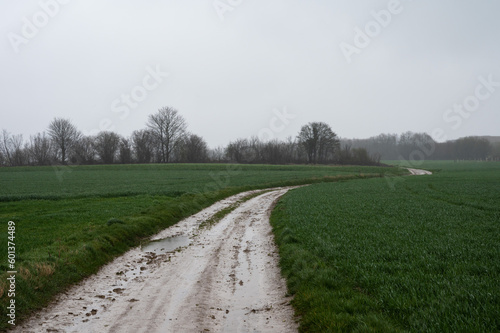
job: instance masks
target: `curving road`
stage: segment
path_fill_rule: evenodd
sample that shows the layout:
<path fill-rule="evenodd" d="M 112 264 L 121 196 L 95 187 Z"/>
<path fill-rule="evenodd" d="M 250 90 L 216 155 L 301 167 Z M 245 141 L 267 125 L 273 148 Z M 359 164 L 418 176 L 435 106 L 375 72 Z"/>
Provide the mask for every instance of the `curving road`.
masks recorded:
<path fill-rule="evenodd" d="M 425 170 L 419 169 L 407 168 L 412 175 L 432 175 L 432 172 Z"/>
<path fill-rule="evenodd" d="M 282 188 L 267 192 L 245 202 L 239 202 L 243 197 L 256 192 L 242 193 L 217 203 L 156 235 L 153 239 L 167 239 L 161 242 L 152 243 L 146 248 L 135 248 L 104 267 L 96 274 L 59 297 L 53 304 L 16 329 L 17 332 L 230 332 L 297 332 L 297 327 L 284 280 L 280 275 L 277 252 L 268 218 L 275 201 L 290 189 Z M 211 218 L 216 212 L 237 203 L 238 207 L 212 227 L 199 228 L 199 224 Z M 184 247 L 175 250 L 179 244 Z"/>

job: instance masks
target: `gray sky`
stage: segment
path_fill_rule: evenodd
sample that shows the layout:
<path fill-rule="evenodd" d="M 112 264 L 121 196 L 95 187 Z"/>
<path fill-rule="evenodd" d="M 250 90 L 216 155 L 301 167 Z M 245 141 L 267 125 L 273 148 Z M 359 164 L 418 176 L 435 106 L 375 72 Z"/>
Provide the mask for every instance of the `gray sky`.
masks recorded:
<path fill-rule="evenodd" d="M 439 141 L 470 135 L 500 135 L 500 2 L 496 0 L 473 1 L 455 0 L 369 0 L 189 0 L 112 1 L 78 0 L 0 1 L 1 62 L 0 67 L 0 128 L 25 137 L 45 130 L 54 117 L 69 118 L 85 134 L 108 128 L 128 137 L 133 130 L 144 128 L 148 116 L 163 106 L 173 106 L 186 118 L 190 131 L 204 137 L 210 146 L 224 145 L 237 138 L 259 135 L 263 138 L 295 136 L 303 125 L 312 121 L 327 122 L 339 136 L 364 138 L 382 133 L 400 133 L 407 130 L 431 133 Z"/>

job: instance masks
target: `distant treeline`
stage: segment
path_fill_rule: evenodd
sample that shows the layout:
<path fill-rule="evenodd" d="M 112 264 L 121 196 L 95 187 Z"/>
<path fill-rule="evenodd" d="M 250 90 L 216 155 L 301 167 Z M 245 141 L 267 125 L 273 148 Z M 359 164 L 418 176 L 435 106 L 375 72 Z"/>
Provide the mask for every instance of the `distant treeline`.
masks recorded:
<path fill-rule="evenodd" d="M 224 163 L 303 164 L 346 164 L 377 165 L 379 161 L 371 158 L 364 148 L 355 148 L 341 154 L 340 140 L 327 123 L 313 122 L 303 126 L 296 138 L 290 138 L 284 141 L 277 140 L 265 141 L 255 137 L 247 139 L 238 139 L 223 147 L 210 148 L 202 137 L 187 131 L 186 121 L 174 108 L 165 107 L 150 115 L 144 129 L 136 130 L 127 138 L 111 131 L 102 131 L 93 136 L 84 135 L 67 119 L 55 118 L 48 126 L 46 132 L 34 134 L 26 142 L 21 135 L 12 135 L 4 129 L 0 137 L 0 166 L 11 166 L 77 164 L 150 163 Z"/>
<path fill-rule="evenodd" d="M 427 133 L 420 133 L 406 132 L 399 135 L 395 134 L 381 134 L 377 136 L 366 139 L 342 139 L 341 144 L 344 149 L 350 149 L 362 147 L 366 149 L 369 154 L 374 155 L 383 160 L 419 160 L 423 159 L 436 160 L 500 160 L 500 137 L 483 137 L 471 136 L 439 143 L 435 141 Z"/>
<path fill-rule="evenodd" d="M 394 160 L 404 159 L 409 160 L 434 159 L 483 160 L 489 159 L 500 160 L 500 143 L 492 144 L 487 138 L 469 137 L 443 143 L 437 143 L 428 135 L 424 133 L 383 134 L 367 139 L 339 139 L 328 124 L 321 122 L 313 122 L 303 126 L 297 136 L 282 140 L 264 141 L 256 137 L 236 139 L 224 147 L 209 148 L 203 137 L 188 132 L 185 120 L 174 108 L 165 107 L 150 115 L 144 129 L 136 130 L 127 138 L 111 131 L 102 131 L 95 135 L 84 135 L 67 119 L 56 118 L 49 124 L 47 131 L 30 136 L 29 140 L 24 140 L 22 135 L 13 135 L 4 129 L 0 136 L 0 166 L 23 166 L 36 165 L 79 164 L 182 163 L 232 163 L 277 164 L 330 164 L 379 165 L 381 159 Z"/>

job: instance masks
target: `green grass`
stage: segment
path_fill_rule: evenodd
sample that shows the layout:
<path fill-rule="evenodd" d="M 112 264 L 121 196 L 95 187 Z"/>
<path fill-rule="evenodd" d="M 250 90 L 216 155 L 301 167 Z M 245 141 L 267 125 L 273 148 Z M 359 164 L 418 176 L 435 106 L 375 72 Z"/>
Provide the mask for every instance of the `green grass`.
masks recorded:
<path fill-rule="evenodd" d="M 59 199 L 92 197 L 104 197 L 133 196 L 142 194 L 171 196 L 175 197 L 185 193 L 195 193 L 220 190 L 219 188 L 245 186 L 256 184 L 278 184 L 306 179 L 358 174 L 373 175 L 388 173 L 397 173 L 396 168 L 368 167 L 347 167 L 313 166 L 295 165 L 297 166 L 217 164 L 147 164 L 143 165 L 107 165 L 85 166 L 31 167 L 0 168 L 0 201 L 12 201 L 30 199 Z"/>
<path fill-rule="evenodd" d="M 96 271 L 101 266 L 131 247 L 140 244 L 141 240 L 219 200 L 242 191 L 261 188 L 380 176 L 386 174 L 396 175 L 402 172 L 396 168 L 304 166 L 222 165 L 210 164 L 126 165 L 64 167 L 59 169 L 47 167 L 0 168 L 0 218 L 3 226 L 0 234 L 1 266 L 3 272 L 7 271 L 7 222 L 11 220 L 16 223 L 16 268 L 18 272 L 16 283 L 16 313 L 18 322 L 45 305 L 58 293 Z M 0 275 L 0 317 L 6 318 L 7 293 L 6 272 Z M 1 320 L 0 331 L 8 326 L 6 320 Z"/>
<path fill-rule="evenodd" d="M 302 316 L 300 331 L 305 332 L 500 332 L 500 163 L 460 163 L 431 161 L 420 167 L 436 171 L 435 175 L 316 184 L 291 191 L 282 198 L 273 212 L 271 220 L 280 250 L 282 271 L 287 279 L 290 292 L 295 294 L 294 305 L 298 314 Z"/>

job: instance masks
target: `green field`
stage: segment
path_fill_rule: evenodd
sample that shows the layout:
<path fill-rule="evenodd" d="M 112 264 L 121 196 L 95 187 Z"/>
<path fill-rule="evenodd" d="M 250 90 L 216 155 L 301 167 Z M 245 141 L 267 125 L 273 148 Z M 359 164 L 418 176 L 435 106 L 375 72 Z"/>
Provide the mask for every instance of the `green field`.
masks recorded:
<path fill-rule="evenodd" d="M 0 241 L 3 259 L 0 264 L 3 273 L 9 270 L 7 262 L 7 221 L 16 222 L 15 244 L 17 277 L 16 286 L 16 319 L 23 319 L 34 310 L 43 306 L 57 293 L 92 273 L 96 272 L 99 267 L 132 246 L 137 245 L 145 238 L 224 197 L 246 190 L 278 186 L 344 180 L 356 178 L 379 177 L 384 174 L 397 175 L 405 172 L 397 168 L 356 167 L 239 165 L 195 164 L 171 164 L 167 165 L 128 165 L 41 167 L 0 168 L 0 219 L 3 226 Z M 5 319 L 7 296 L 6 272 L 0 275 L 0 316 Z M 6 320 L 1 320 L 0 330 L 7 326 Z"/>
<path fill-rule="evenodd" d="M 301 319 L 301 332 L 500 332 L 500 163 L 462 162 L 426 162 L 421 167 L 435 172 L 430 176 L 420 176 L 357 180 L 346 182 L 316 184 L 291 191 L 282 198 L 273 212 L 271 220 L 280 250 L 282 271 L 287 279 L 289 290 L 295 297 L 293 303 Z"/>
<path fill-rule="evenodd" d="M 500 330 L 500 197 L 500 163 L 450 162 L 427 162 L 420 167 L 435 172 L 432 176 L 403 177 L 404 170 L 397 168 L 307 166 L 221 165 L 127 165 L 66 167 L 0 168 L 0 216 L 4 226 L 0 240 L 3 256 L 7 258 L 7 220 L 16 221 L 16 302 L 17 319 L 23 319 L 35 309 L 42 307 L 57 293 L 94 272 L 102 265 L 145 238 L 220 199 L 244 190 L 286 185 L 313 184 L 290 192 L 281 199 L 271 218 L 282 259 L 281 265 L 291 293 L 295 294 L 294 306 L 301 316 L 301 330 L 318 332 L 367 331 L 483 332 Z M 0 315 L 5 318 L 6 304 L 6 273 L 0 276 Z M 9 269 L 6 259 L 1 261 L 2 273 Z M 1 321 L 0 330 L 7 327 L 5 319 Z"/>
<path fill-rule="evenodd" d="M 141 195 L 161 195 L 174 197 L 186 193 L 194 193 L 219 190 L 220 188 L 259 185 L 268 185 L 299 182 L 306 179 L 358 174 L 375 175 L 401 172 L 393 168 L 371 167 L 356 167 L 306 166 L 302 165 L 290 166 L 268 165 L 208 164 L 145 164 L 143 165 L 108 165 L 0 168 L 0 201 L 9 201 L 31 199 L 59 199 L 93 197 L 117 197 Z"/>

